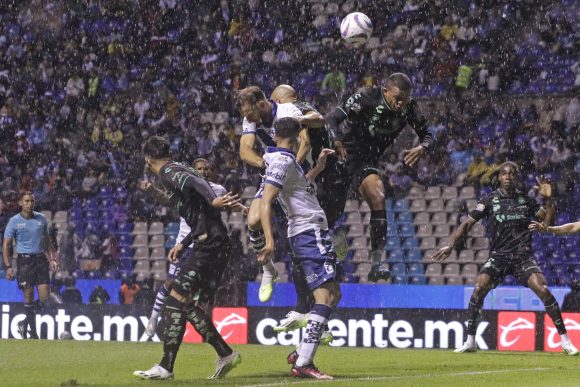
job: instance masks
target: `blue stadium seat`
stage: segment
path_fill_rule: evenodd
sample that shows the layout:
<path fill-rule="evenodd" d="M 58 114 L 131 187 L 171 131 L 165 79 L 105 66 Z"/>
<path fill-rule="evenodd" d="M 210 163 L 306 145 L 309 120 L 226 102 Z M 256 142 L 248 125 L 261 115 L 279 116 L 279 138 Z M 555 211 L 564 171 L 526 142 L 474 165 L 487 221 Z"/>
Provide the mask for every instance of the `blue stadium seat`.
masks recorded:
<path fill-rule="evenodd" d="M 393 208 L 393 200 L 391 199 L 386 199 L 385 202 L 385 207 L 387 211 L 388 212 L 392 210 Z"/>
<path fill-rule="evenodd" d="M 408 268 L 408 274 L 411 275 L 423 275 L 424 273 L 424 266 L 420 263 L 412 263 L 407 266 Z"/>
<path fill-rule="evenodd" d="M 103 200 L 104 199 L 113 198 L 113 191 L 112 187 L 109 186 L 105 186 L 100 188 L 98 195 L 99 199 Z"/>
<path fill-rule="evenodd" d="M 419 247 L 419 243 L 418 240 L 413 237 L 408 237 L 404 239 L 402 246 L 402 248 L 407 250 L 410 249 L 414 249 Z"/>
<path fill-rule="evenodd" d="M 172 223 L 168 223 L 165 229 L 165 235 L 177 235 L 179 232 L 179 223 L 175 222 L 170 222 Z"/>
<path fill-rule="evenodd" d="M 399 235 L 403 237 L 411 237 L 415 235 L 415 231 L 414 226 L 412 223 L 409 223 L 405 224 L 401 224 L 399 227 Z"/>
<path fill-rule="evenodd" d="M 426 285 L 427 283 L 427 278 L 423 275 L 414 275 L 410 278 L 410 282 L 409 283 L 413 285 Z"/>
<path fill-rule="evenodd" d="M 411 212 L 406 211 L 404 212 L 399 213 L 397 220 L 397 223 L 400 224 L 412 224 L 413 220 L 413 216 Z"/>
<path fill-rule="evenodd" d="M 121 223 L 120 225 L 119 223 L 117 230 L 117 234 L 129 234 L 132 232 L 133 228 L 133 224 L 131 223 Z"/>
<path fill-rule="evenodd" d="M 387 238 L 385 249 L 388 250 L 399 249 L 401 246 L 399 237 L 389 237 L 391 238 Z"/>
<path fill-rule="evenodd" d="M 408 201 L 405 199 L 399 199 L 394 203 L 393 207 L 393 211 L 396 212 L 408 211 Z"/>
<path fill-rule="evenodd" d="M 421 261 L 422 257 L 422 253 L 420 249 L 417 248 L 413 248 L 406 251 L 405 259 L 407 262 L 411 261 Z"/>
<path fill-rule="evenodd" d="M 395 249 L 393 250 L 389 250 L 387 259 L 389 263 L 398 263 L 403 262 L 404 258 L 403 250 L 399 249 Z"/>
<path fill-rule="evenodd" d="M 398 235 L 398 229 L 396 225 L 388 222 L 387 225 L 387 237 L 397 237 Z"/>
<path fill-rule="evenodd" d="M 168 250 L 174 247 L 176 243 L 176 237 L 175 235 L 171 235 L 167 237 L 164 247 Z"/>
<path fill-rule="evenodd" d="M 516 280 L 513 276 L 509 275 L 510 276 L 506 276 L 503 281 L 503 285 L 508 286 L 512 286 L 517 285 Z"/>
<path fill-rule="evenodd" d="M 395 284 L 400 285 L 404 285 L 408 284 L 409 280 L 409 277 L 405 275 L 401 275 L 400 274 L 396 275 L 393 275 L 392 279 L 392 283 Z"/>
<path fill-rule="evenodd" d="M 396 275 L 406 275 L 407 273 L 407 268 L 406 264 L 402 263 L 397 263 L 392 266 L 390 271 L 393 276 Z"/>
<path fill-rule="evenodd" d="M 129 247 L 132 245 L 133 241 L 133 237 L 129 234 L 119 234 L 117 238 L 118 244 L 121 247 Z"/>

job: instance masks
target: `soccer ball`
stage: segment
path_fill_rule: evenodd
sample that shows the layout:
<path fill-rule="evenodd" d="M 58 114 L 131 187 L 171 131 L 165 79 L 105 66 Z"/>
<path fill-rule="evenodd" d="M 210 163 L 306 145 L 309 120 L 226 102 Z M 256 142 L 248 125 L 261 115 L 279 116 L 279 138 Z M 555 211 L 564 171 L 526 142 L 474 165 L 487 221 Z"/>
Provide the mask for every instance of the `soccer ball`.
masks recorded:
<path fill-rule="evenodd" d="M 70 332 L 66 331 L 63 331 L 60 335 L 60 340 L 72 340 L 72 336 Z"/>
<path fill-rule="evenodd" d="M 342 38 L 349 43 L 355 46 L 363 45 L 371 36 L 373 29 L 372 23 L 369 17 L 360 12 L 354 12 L 349 14 L 342 20 L 340 28 Z"/>

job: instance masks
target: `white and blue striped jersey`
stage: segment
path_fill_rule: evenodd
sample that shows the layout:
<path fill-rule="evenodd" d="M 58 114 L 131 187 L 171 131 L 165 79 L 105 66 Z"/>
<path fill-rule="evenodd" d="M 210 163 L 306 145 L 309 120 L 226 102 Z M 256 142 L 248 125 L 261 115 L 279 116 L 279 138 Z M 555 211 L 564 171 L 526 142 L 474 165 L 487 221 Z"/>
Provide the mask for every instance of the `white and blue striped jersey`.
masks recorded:
<path fill-rule="evenodd" d="M 295 117 L 302 116 L 302 112 L 292 103 L 288 103 L 278 104 L 272 101 L 272 115 L 273 119 L 269 126 L 264 125 L 263 123 L 258 126 L 256 123 L 249 122 L 246 118 L 243 119 L 242 130 L 242 135 L 251 134 L 255 135 L 263 146 L 275 146 L 274 139 L 275 134 L 274 123 L 277 119 L 288 117 Z"/>
<path fill-rule="evenodd" d="M 306 178 L 302 168 L 297 162 L 295 154 L 290 149 L 272 147 L 268 147 L 263 157 L 267 165 L 265 175 L 265 184 L 270 184 L 280 189 L 278 200 L 282 207 L 288 219 L 288 238 L 310 229 L 316 229 L 327 230 L 328 226 L 326 216 L 317 199 L 314 186 L 310 184 Z"/>

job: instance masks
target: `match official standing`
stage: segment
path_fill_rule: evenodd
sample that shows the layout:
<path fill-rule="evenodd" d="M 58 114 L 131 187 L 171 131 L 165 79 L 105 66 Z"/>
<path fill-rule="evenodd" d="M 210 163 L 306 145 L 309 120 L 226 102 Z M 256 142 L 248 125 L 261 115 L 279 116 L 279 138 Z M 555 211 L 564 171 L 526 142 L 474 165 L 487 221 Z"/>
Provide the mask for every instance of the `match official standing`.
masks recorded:
<path fill-rule="evenodd" d="M 3 243 L 3 256 L 7 279 L 14 280 L 15 272 L 11 264 L 13 240 L 17 255 L 17 262 L 18 272 L 16 277 L 19 289 L 23 290 L 26 318 L 18 324 L 18 329 L 23 339 L 28 338 L 28 328 L 30 328 L 30 338 L 38 339 L 38 334 L 36 328 L 36 320 L 37 306 L 34 302 L 34 287 L 37 287 L 39 300 L 38 309 L 47 301 L 50 293 L 50 280 L 49 271 L 55 272 L 58 266 L 56 250 L 48 233 L 48 225 L 45 217 L 41 213 L 33 211 L 35 202 L 33 194 L 28 191 L 21 194 L 19 202 L 22 211 L 11 218 L 6 226 Z"/>

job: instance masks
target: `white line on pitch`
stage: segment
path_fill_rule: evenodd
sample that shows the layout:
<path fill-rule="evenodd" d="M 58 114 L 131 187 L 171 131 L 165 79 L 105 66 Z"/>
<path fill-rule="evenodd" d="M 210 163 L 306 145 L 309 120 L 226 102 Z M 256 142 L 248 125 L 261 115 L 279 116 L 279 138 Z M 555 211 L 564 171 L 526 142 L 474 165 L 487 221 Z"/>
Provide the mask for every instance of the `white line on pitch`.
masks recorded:
<path fill-rule="evenodd" d="M 373 377 L 357 378 L 343 378 L 325 381 L 327 383 L 350 383 L 356 381 L 373 381 L 390 380 L 413 379 L 428 378 L 446 376 L 446 377 L 483 375 L 507 373 L 518 372 L 523 372 L 544 371 L 552 368 L 545 368 L 537 367 L 535 368 L 524 368 L 500 370 L 480 371 L 457 372 L 453 373 L 435 373 L 404 376 L 406 375 L 394 376 Z M 300 381 L 284 381 L 273 383 L 258 384 L 242 385 L 248 387 L 267 387 L 291 385 L 295 385 L 316 382 L 312 379 Z"/>

